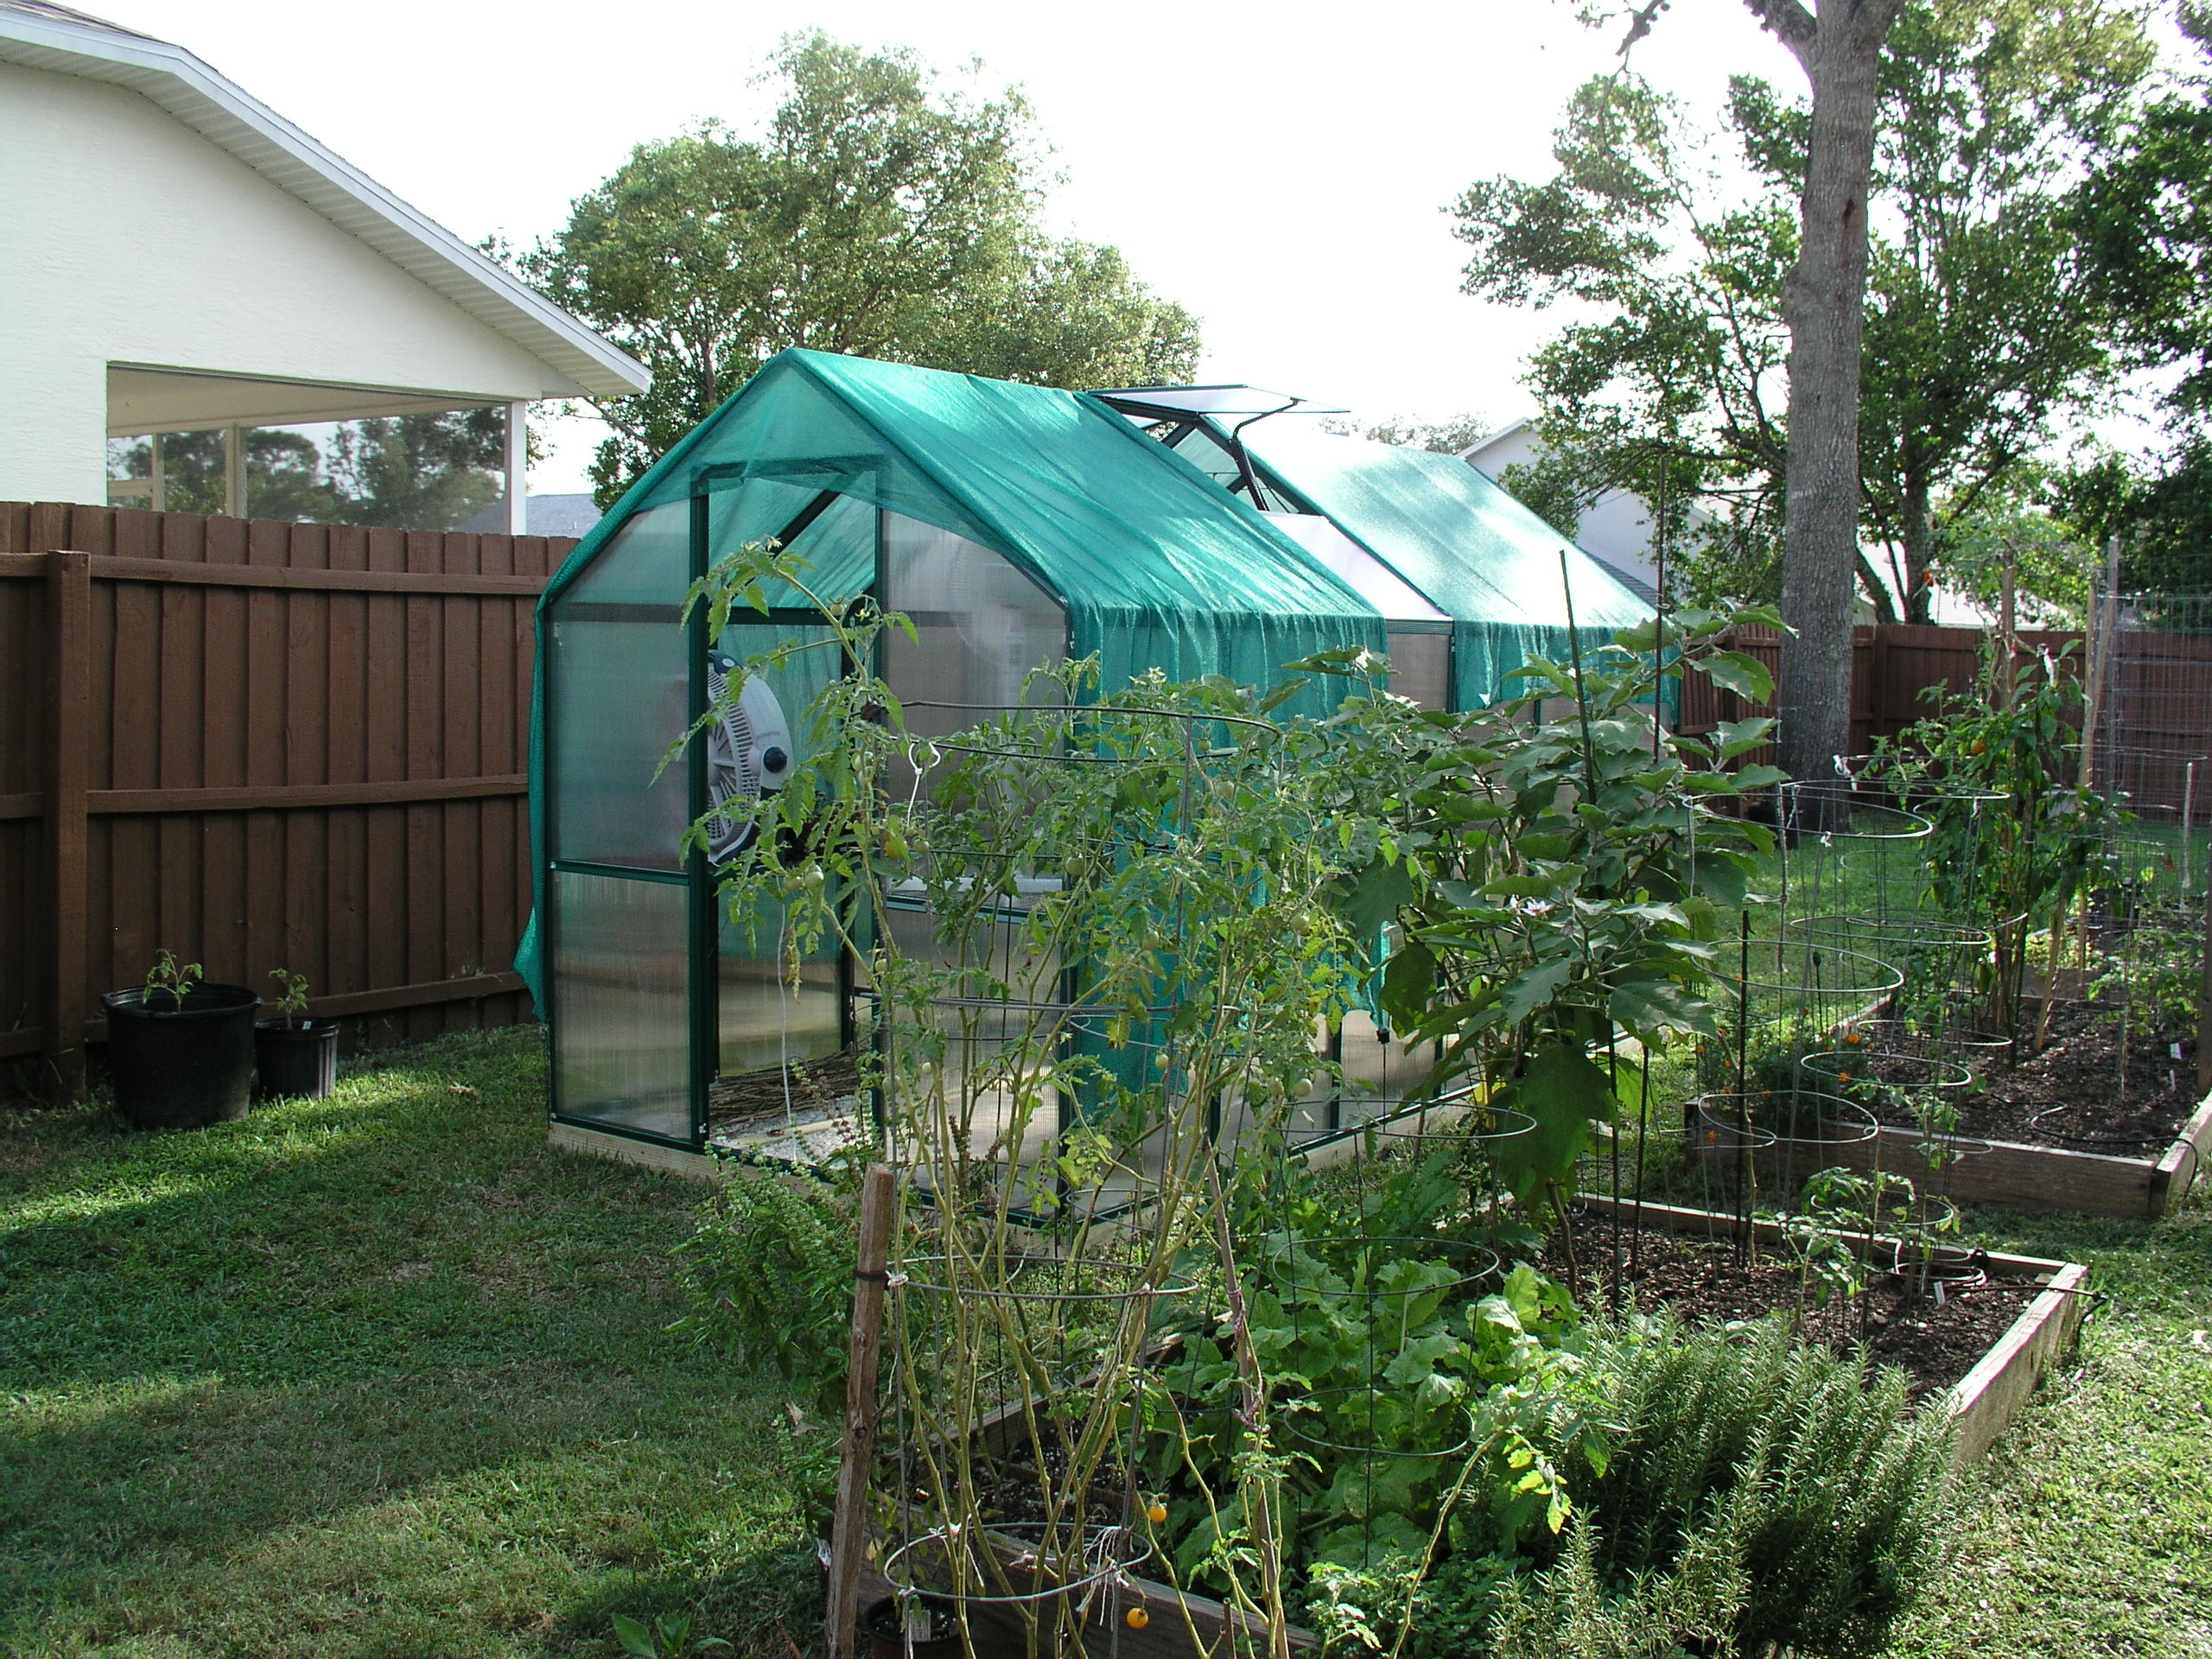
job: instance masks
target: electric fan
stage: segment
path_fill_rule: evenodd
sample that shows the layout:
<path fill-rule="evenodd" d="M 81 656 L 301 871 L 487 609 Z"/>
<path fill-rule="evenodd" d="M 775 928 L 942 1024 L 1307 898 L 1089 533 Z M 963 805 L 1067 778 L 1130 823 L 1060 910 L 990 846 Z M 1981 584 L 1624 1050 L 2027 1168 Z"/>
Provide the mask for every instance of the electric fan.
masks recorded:
<path fill-rule="evenodd" d="M 758 836 L 759 821 L 748 805 L 779 791 L 789 776 L 791 762 L 791 729 L 779 702 L 764 678 L 755 674 L 746 678 L 734 702 L 725 704 L 728 676 L 739 667 L 735 658 L 715 652 L 709 656 L 708 691 L 710 703 L 723 709 L 721 716 L 708 728 L 708 779 L 711 815 L 707 821 L 709 860 L 720 865 L 747 849 Z"/>

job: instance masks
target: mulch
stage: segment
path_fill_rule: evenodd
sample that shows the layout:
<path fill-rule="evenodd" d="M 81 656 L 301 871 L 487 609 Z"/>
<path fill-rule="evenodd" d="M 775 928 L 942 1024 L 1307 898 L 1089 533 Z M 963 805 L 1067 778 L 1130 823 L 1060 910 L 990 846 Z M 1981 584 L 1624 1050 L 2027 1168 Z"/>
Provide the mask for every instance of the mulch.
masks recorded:
<path fill-rule="evenodd" d="M 1634 1230 L 1623 1219 L 1620 1268 L 1624 1296 L 1643 1313 L 1672 1312 L 1690 1324 L 1719 1325 L 1752 1321 L 1778 1311 L 1797 1315 L 1803 1335 L 1847 1353 L 1863 1343 L 1873 1362 L 1904 1369 L 1916 1398 L 1938 1393 L 1962 1379 L 2015 1320 L 2040 1286 L 1997 1283 L 1933 1297 L 1896 1274 L 1877 1271 L 1859 1297 L 1830 1296 L 1823 1305 L 1785 1246 L 1764 1243 L 1747 1262 L 1738 1262 L 1736 1241 L 1723 1231 L 1710 1236 Z M 1585 1212 L 1574 1220 L 1575 1249 L 1585 1306 L 1603 1306 L 1611 1293 L 1614 1262 L 1611 1217 Z M 1542 1267 L 1554 1277 L 1566 1277 L 1566 1259 L 1555 1239 L 1548 1245 Z M 1890 1265 L 1878 1255 L 1876 1268 Z"/>
<path fill-rule="evenodd" d="M 2048 1045 L 2040 1053 L 2031 1053 L 2033 1029 L 2024 1031 L 2018 1063 L 1983 1068 L 1976 1087 L 1958 1095 L 1955 1132 L 1963 1136 L 2125 1156 L 2162 1154 L 2200 1103 L 2195 1085 L 2196 1046 L 2194 1037 L 2177 1033 L 2127 1040 L 2123 1092 L 2120 1045 L 2125 1027 L 2116 1014 L 2063 1003 L 2053 1010 Z M 1885 1122 L 1908 1125 L 1913 1121 L 1910 1109 L 1888 1106 L 1878 1112 Z"/>
<path fill-rule="evenodd" d="M 768 1068 L 716 1079 L 708 1089 L 709 1124 L 717 1128 L 785 1120 L 785 1116 L 811 1117 L 831 1114 L 858 1093 L 861 1084 L 856 1052 L 846 1050 L 820 1060 Z"/>

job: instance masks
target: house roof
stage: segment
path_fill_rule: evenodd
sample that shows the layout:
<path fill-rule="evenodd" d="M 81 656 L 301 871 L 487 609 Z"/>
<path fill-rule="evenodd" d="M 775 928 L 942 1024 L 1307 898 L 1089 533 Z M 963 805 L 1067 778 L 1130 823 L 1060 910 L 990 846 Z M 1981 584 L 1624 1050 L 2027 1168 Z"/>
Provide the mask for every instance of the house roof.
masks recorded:
<path fill-rule="evenodd" d="M 1533 423 L 1530 417 L 1523 416 L 1514 420 L 1487 433 L 1457 454 L 1460 460 L 1474 464 L 1474 457 L 1499 441 L 1530 427 Z"/>
<path fill-rule="evenodd" d="M 651 375 L 642 365 L 181 48 L 44 0 L 0 0 L 0 61 L 118 85 L 137 92 L 565 378 L 580 394 L 614 397 L 645 390 Z"/>

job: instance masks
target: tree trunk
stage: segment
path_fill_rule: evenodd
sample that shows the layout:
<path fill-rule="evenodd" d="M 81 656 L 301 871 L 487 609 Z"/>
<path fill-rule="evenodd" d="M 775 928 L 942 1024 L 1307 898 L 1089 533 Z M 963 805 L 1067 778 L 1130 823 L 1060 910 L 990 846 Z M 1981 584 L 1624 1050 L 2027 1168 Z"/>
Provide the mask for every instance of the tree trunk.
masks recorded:
<path fill-rule="evenodd" d="M 1823 0 L 1815 16 L 1794 0 L 1747 0 L 1755 14 L 1789 46 L 1806 71 L 1812 92 L 1808 169 L 1801 206 L 1801 254 L 1783 292 L 1783 314 L 1790 334 L 1783 557 L 1780 613 L 1796 633 L 1783 641 L 1778 690 L 1780 764 L 1798 779 L 1827 777 L 1850 742 L 1851 620 L 1858 558 L 1859 365 L 1867 259 L 1866 210 L 1880 53 L 1903 0 Z"/>
<path fill-rule="evenodd" d="M 1935 531 L 1929 486 L 1925 476 L 1908 470 L 1904 482 L 1903 552 L 1906 620 L 1923 626 L 1932 621 L 1932 565 L 1935 550 Z"/>

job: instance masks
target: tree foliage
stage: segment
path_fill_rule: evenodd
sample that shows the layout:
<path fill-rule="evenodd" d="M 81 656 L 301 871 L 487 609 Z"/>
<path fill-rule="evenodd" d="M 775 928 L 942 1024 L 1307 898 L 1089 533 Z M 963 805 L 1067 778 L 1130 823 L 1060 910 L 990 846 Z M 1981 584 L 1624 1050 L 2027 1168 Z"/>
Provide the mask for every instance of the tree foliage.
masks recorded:
<path fill-rule="evenodd" d="M 593 466 L 597 498 L 603 506 L 780 349 L 801 346 L 1042 384 L 1096 385 L 1188 378 L 1198 352 L 1196 321 L 1138 281 L 1116 248 L 1048 236 L 1039 219 L 1044 181 L 1030 111 L 1017 92 L 983 100 L 942 89 L 916 56 L 899 49 L 870 54 L 819 34 L 787 40 L 765 79 L 781 96 L 760 137 L 744 137 L 717 121 L 636 149 L 624 166 L 573 204 L 568 226 L 516 262 L 536 286 L 645 363 L 655 377 L 648 393 L 597 405 L 613 429 Z"/>
<path fill-rule="evenodd" d="M 2053 421 L 2108 383 L 2114 285 L 2089 269 L 2073 230 L 2092 168 L 2116 146 L 2153 65 L 2139 12 L 2117 0 L 2060 10 L 2016 0 L 1923 0 L 1903 11 L 1881 60 L 1859 417 L 1863 539 L 1885 551 L 1886 573 L 1862 555 L 1860 585 L 1885 612 L 1894 591 L 1919 619 L 1942 571 L 1944 519 L 1969 512 L 2050 436 Z M 1714 510 L 1686 586 L 1760 594 L 1773 592 L 1788 457 L 1785 287 L 1800 253 L 1796 201 L 1806 175 L 1808 103 L 1748 74 L 1732 79 L 1722 137 L 1695 132 L 1680 106 L 1625 69 L 1578 88 L 1555 137 L 1556 174 L 1535 184 L 1505 177 L 1477 182 L 1457 204 L 1458 233 L 1471 245 L 1466 290 L 1508 303 L 1589 307 L 1534 357 L 1529 378 L 1542 406 L 1548 499 L 1587 504 L 1610 487 L 1654 498 L 1663 469 L 1678 542 L 1693 499 Z"/>
<path fill-rule="evenodd" d="M 2120 350 L 2129 367 L 2179 371 L 2167 397 L 2170 447 L 2139 463 L 2112 452 L 2091 455 L 2054 480 L 2051 499 L 2056 513 L 2093 544 L 2117 537 L 2122 548 L 2120 582 L 2128 590 L 2212 591 L 2212 10 L 2186 2 L 2178 8 L 2181 28 L 2200 54 L 2196 73 L 2145 105 L 2125 143 L 2091 175 L 2074 219 L 2093 276 L 2113 316 Z"/>
<path fill-rule="evenodd" d="M 1324 429 L 1344 435 L 1360 436 L 1374 442 L 1455 455 L 1463 453 L 1496 429 L 1494 422 L 1479 411 L 1463 410 L 1437 421 L 1400 415 L 1362 425 L 1338 417 L 1324 420 Z"/>

